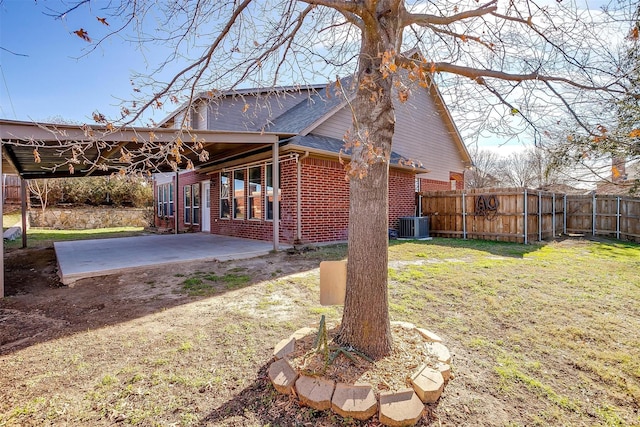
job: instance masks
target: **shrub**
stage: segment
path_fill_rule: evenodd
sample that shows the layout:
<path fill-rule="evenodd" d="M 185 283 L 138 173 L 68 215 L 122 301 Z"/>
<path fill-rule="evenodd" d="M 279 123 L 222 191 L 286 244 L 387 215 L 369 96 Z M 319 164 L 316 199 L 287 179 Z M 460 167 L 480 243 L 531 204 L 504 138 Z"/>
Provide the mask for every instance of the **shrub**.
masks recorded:
<path fill-rule="evenodd" d="M 147 207 L 152 205 L 153 199 L 153 193 L 152 186 L 147 178 L 134 176 L 103 176 L 105 177 L 60 178 L 45 180 L 36 180 L 38 185 L 32 185 L 32 204 L 41 205 L 42 190 L 35 190 L 39 188 L 47 188 L 47 206 L 53 206 L 62 204 L 85 205 L 110 205 L 118 207 L 128 206 L 137 207 Z"/>

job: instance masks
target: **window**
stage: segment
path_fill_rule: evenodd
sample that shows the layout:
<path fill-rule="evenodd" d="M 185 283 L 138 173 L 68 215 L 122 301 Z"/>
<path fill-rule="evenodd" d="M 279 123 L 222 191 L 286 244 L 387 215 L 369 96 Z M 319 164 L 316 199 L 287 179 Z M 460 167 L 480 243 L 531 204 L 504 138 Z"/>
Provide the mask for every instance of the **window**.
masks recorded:
<path fill-rule="evenodd" d="M 266 195 L 265 200 L 266 220 L 273 220 L 273 169 L 272 165 L 266 165 Z M 281 201 L 281 192 L 279 184 L 278 198 L 279 202 Z M 279 215 L 281 218 L 282 207 L 280 203 Z M 282 181 L 279 179 L 279 183 Z"/>
<path fill-rule="evenodd" d="M 174 205 L 173 198 L 174 196 L 173 183 L 169 183 L 165 184 L 161 184 L 157 186 L 157 216 L 162 218 L 163 217 L 172 217 L 174 214 Z"/>
<path fill-rule="evenodd" d="M 204 205 L 207 210 L 210 209 L 211 204 L 210 203 L 210 191 L 206 191 L 203 195 L 204 197 L 204 201 L 205 205 Z M 204 191 L 204 186 L 203 189 Z"/>
<path fill-rule="evenodd" d="M 198 225 L 200 221 L 200 184 L 188 185 L 184 186 L 184 223 L 187 224 Z"/>
<path fill-rule="evenodd" d="M 220 176 L 220 218 L 226 219 L 230 219 L 230 179 L 229 172 L 223 172 Z"/>
<path fill-rule="evenodd" d="M 233 173 L 234 180 L 233 181 L 233 219 L 245 219 L 246 215 L 246 206 L 244 189 L 245 179 L 245 170 L 235 170 Z"/>
<path fill-rule="evenodd" d="M 192 218 L 192 200 L 191 185 L 184 186 L 184 224 L 191 224 Z"/>
<path fill-rule="evenodd" d="M 193 184 L 191 194 L 192 192 L 192 224 L 197 225 L 200 223 L 200 183 L 197 184 Z"/>
<path fill-rule="evenodd" d="M 261 183 L 261 166 L 249 168 L 248 174 L 249 184 L 249 219 L 260 219 L 262 210 L 261 205 L 262 188 Z"/>

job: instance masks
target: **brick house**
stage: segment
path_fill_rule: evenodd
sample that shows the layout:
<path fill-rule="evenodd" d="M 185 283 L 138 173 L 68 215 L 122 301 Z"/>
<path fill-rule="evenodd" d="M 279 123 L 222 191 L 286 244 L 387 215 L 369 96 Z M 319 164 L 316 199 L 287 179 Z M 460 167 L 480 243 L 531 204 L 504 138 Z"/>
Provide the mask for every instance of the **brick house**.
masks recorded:
<path fill-rule="evenodd" d="M 349 187 L 339 158 L 344 136 L 351 124 L 350 95 L 344 96 L 340 92 L 349 86 L 350 79 L 343 79 L 340 85 L 283 88 L 267 90 L 240 90 L 228 93 L 207 93 L 199 95 L 190 111 L 179 109 L 162 122 L 161 127 L 218 130 L 232 132 L 267 132 L 277 134 L 279 142 L 279 240 L 286 243 L 335 241 L 347 239 Z M 248 145 L 212 155 L 208 161 L 192 170 L 154 175 L 156 226 L 181 231 L 198 231 L 263 240 L 273 240 L 273 159 L 270 149 Z M 435 85 L 413 89 L 408 101 L 396 105 L 396 127 L 391 158 L 389 182 L 389 223 L 391 228 L 397 228 L 399 217 L 416 215 L 416 191 L 462 189 L 464 172 L 471 162 L 469 154 Z"/>

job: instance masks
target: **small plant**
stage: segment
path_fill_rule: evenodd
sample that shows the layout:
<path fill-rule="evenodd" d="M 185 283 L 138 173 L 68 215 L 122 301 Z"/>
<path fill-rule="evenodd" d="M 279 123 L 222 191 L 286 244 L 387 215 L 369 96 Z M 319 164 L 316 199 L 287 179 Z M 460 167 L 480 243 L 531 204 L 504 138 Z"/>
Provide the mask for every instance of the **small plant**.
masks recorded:
<path fill-rule="evenodd" d="M 107 374 L 101 380 L 101 384 L 104 386 L 109 386 L 117 382 L 117 378 Z"/>
<path fill-rule="evenodd" d="M 314 352 L 322 354 L 324 358 L 324 366 L 323 373 L 327 371 L 325 370 L 335 361 L 338 356 L 343 355 L 353 362 L 357 364 L 356 355 L 370 363 L 375 363 L 369 357 L 350 346 L 344 346 L 328 345 L 328 335 L 326 325 L 326 320 L 324 315 L 322 315 L 317 336 L 313 343 Z"/>
<path fill-rule="evenodd" d="M 193 345 L 190 341 L 186 341 L 182 343 L 178 349 L 178 351 L 182 353 L 190 351 L 193 347 Z"/>
<path fill-rule="evenodd" d="M 227 289 L 233 289 L 241 287 L 244 285 L 249 283 L 251 279 L 251 276 L 247 275 L 231 274 L 227 274 L 221 278 L 225 285 Z"/>
<path fill-rule="evenodd" d="M 183 289 L 187 292 L 189 296 L 205 296 L 211 294 L 213 289 L 210 284 L 204 283 L 202 279 L 194 277 L 183 280 Z"/>

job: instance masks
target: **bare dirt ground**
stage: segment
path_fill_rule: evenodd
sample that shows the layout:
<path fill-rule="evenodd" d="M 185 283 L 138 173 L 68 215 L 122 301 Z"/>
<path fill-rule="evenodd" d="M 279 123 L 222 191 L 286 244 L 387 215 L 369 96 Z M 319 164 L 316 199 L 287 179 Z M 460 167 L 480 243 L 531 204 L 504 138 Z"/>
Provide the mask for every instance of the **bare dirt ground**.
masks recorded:
<path fill-rule="evenodd" d="M 141 273 L 136 272 L 86 279 L 77 282 L 72 289 L 59 283 L 54 250 L 49 248 L 8 251 L 4 264 L 6 270 L 5 291 L 8 297 L 0 301 L 0 355 L 12 355 L 24 348 L 45 362 L 32 373 L 57 369 L 57 362 L 41 353 L 49 350 L 36 350 L 38 343 L 48 343 L 112 326 L 121 329 L 129 322 L 191 303 L 198 298 L 185 293 L 183 281 L 195 272 L 223 273 L 229 264 L 195 262 L 161 267 Z M 380 425 L 376 417 L 366 422 L 342 419 L 329 412 L 322 412 L 301 408 L 297 402 L 274 391 L 266 376 L 271 346 L 290 332 L 287 322 L 292 319 L 283 308 L 284 300 L 296 297 L 292 289 L 286 289 L 286 295 L 272 295 L 274 310 L 270 312 L 252 314 L 270 321 L 282 322 L 288 329 L 280 336 L 265 338 L 259 359 L 267 362 L 248 372 L 241 366 L 234 367 L 227 354 L 211 361 L 213 365 L 226 366 L 233 380 L 248 383 L 242 377 L 247 374 L 252 381 L 243 390 L 232 384 L 223 384 L 215 389 L 216 401 L 229 399 L 201 419 L 200 425 L 227 425 L 234 426 L 270 424 L 279 425 Z M 233 271 L 241 271 L 251 277 L 252 282 L 260 282 L 282 276 L 317 274 L 318 261 L 313 255 L 278 253 L 270 256 L 233 262 Z M 224 299 L 225 307 L 242 311 L 255 307 L 262 294 L 261 290 L 246 286 L 234 291 L 233 297 Z M 116 412 L 112 412 L 104 417 L 89 423 L 98 425 L 116 423 L 148 425 L 165 425 L 160 419 L 153 416 L 133 423 L 129 416 Z M 8 413 L 8 425 L 13 425 L 12 418 L 19 425 L 49 424 L 47 417 L 34 411 L 32 416 L 14 418 Z M 82 359 L 103 361 L 104 350 L 99 342 L 89 342 L 95 350 L 84 351 Z M 422 425 L 432 425 L 432 411 L 427 407 Z M 207 393 L 213 387 L 209 381 L 197 393 Z M 68 425 L 56 415 L 52 424 Z M 404 382 L 408 373 L 400 372 L 397 381 Z M 155 325 L 152 330 L 159 333 L 162 326 Z M 27 407 L 14 412 L 30 412 Z M 394 372 L 385 372 L 381 375 L 391 376 Z M 247 414 L 247 407 L 252 407 L 252 414 Z M 232 324 L 239 319 L 229 319 Z"/>
<path fill-rule="evenodd" d="M 5 258 L 7 298 L 0 300 L 0 426 L 80 425 L 289 426 L 379 426 L 376 416 L 365 422 L 341 419 L 328 411 L 315 411 L 275 392 L 266 375 L 274 345 L 300 327 L 313 325 L 324 314 L 335 323 L 340 319 L 340 309 L 318 305 L 318 261 L 344 258 L 344 249 L 293 254 L 281 253 L 228 263 L 190 263 L 78 281 L 73 288 L 59 285 L 53 248 L 7 251 Z M 634 247 L 603 246 L 610 253 L 590 258 L 593 243 L 566 241 L 548 246 L 494 245 L 444 240 L 434 244 L 408 244 L 391 248 L 393 317 L 426 327 L 444 337 L 453 355 L 454 376 L 438 403 L 427 405 L 419 426 L 640 425 L 637 340 L 640 259 Z M 397 261 L 395 251 L 415 254 L 411 263 Z M 566 265 L 565 256 L 572 257 L 574 266 L 550 270 L 551 266 Z M 249 277 L 240 283 L 207 278 Z M 538 275 L 549 268 L 545 281 Z M 484 276 L 491 271 L 491 282 Z"/>
<path fill-rule="evenodd" d="M 148 270 L 84 279 L 71 288 L 64 285 L 59 281 L 54 248 L 38 248 L 9 251 L 5 258 L 5 293 L 8 297 L 0 303 L 0 355 L 12 351 L 61 336 L 124 322 L 183 304 L 193 300 L 182 288 L 184 278 L 197 271 L 212 271 L 212 263 L 200 262 L 182 263 Z M 295 263 L 291 262 L 289 254 L 283 252 L 268 258 L 258 258 L 234 261 L 234 268 L 251 276 L 253 282 L 258 282 L 272 278 L 275 274 L 286 275 L 317 268 L 319 261 L 300 259 Z M 251 287 L 245 290 L 251 294 Z"/>

